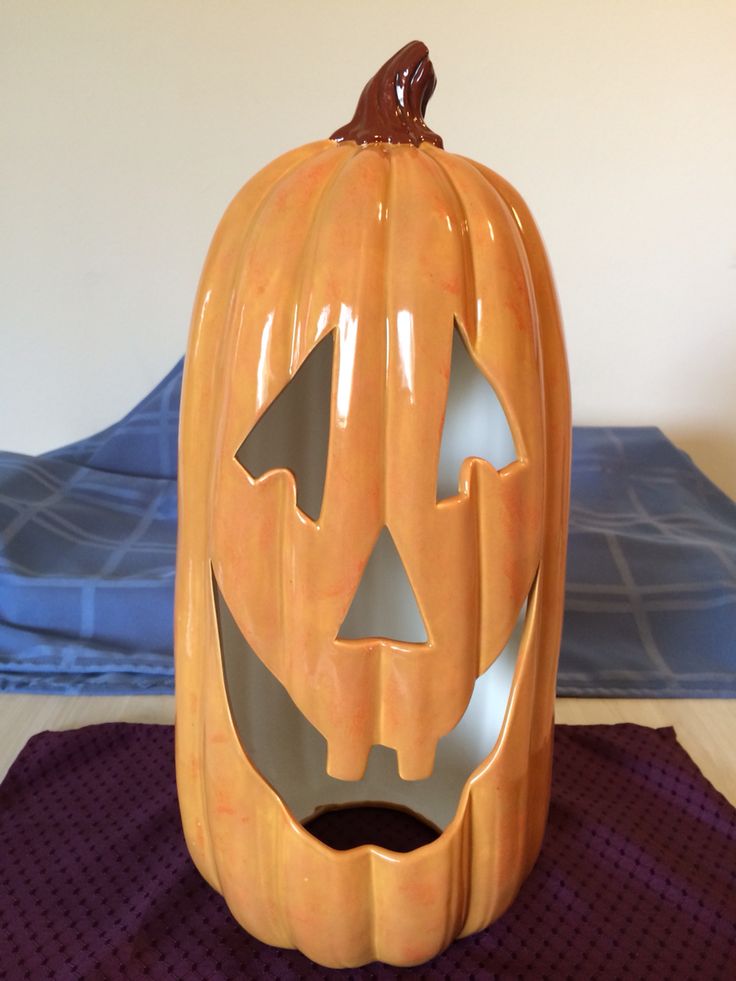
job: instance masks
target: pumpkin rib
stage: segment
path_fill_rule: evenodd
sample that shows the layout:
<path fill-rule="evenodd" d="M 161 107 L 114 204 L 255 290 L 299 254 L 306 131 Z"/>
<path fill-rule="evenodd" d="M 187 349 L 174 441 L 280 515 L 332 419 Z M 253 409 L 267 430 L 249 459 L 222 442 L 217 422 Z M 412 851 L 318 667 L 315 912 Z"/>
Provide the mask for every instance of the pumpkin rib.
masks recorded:
<path fill-rule="evenodd" d="M 394 202 L 395 180 L 394 154 L 388 148 L 385 152 L 387 164 L 381 201 L 385 202 L 386 212 L 383 234 L 383 258 L 380 287 L 384 349 L 384 365 L 388 371 L 389 329 L 389 310 L 387 288 L 393 252 L 392 245 L 393 222 L 395 221 Z M 381 470 L 379 510 L 382 523 L 386 526 L 386 501 L 387 497 L 386 476 L 387 428 L 386 423 L 388 412 L 385 378 L 380 398 L 380 464 Z M 374 721 L 372 737 L 375 743 L 380 741 L 387 727 L 385 700 L 379 696 L 373 702 Z M 386 690 L 388 667 L 383 650 L 378 654 L 378 663 L 374 670 L 377 680 L 373 691 L 380 693 Z M 377 950 L 376 943 L 378 925 L 374 901 L 370 905 L 371 939 L 372 949 Z M 374 863 L 371 857 L 370 889 L 372 898 L 375 894 L 376 872 Z M 414 584 L 409 580 L 415 600 L 419 604 Z M 426 617 L 420 605 L 420 613 L 426 625 Z M 361 582 L 365 569 L 365 565 L 360 572 Z M 428 640 L 430 627 L 426 627 Z M 365 564 L 370 560 L 370 553 Z"/>
<path fill-rule="evenodd" d="M 544 525 L 546 537 L 551 538 L 556 527 L 565 527 L 569 505 L 570 446 L 571 412 L 569 387 L 558 383 L 568 377 L 568 365 L 558 300 L 542 236 L 524 199 L 505 179 L 488 168 L 473 161 L 467 161 L 482 174 L 499 185 L 499 192 L 514 215 L 521 235 L 528 243 L 534 290 L 540 301 L 540 317 L 539 330 L 545 393 L 555 390 L 556 399 L 545 399 L 544 417 L 547 422 L 546 442 L 552 446 L 560 464 L 561 483 L 556 488 L 545 484 L 545 497 L 548 513 Z M 547 687 L 554 686 L 562 625 L 563 605 L 551 603 L 551 636 L 557 641 L 552 647 L 556 654 L 551 664 L 547 665 L 545 683 Z M 565 582 L 566 544 L 565 537 L 555 550 L 549 547 L 557 562 L 547 571 L 555 583 Z M 553 702 L 547 710 L 547 703 L 543 696 L 539 702 L 552 721 L 553 716 Z"/>
<path fill-rule="evenodd" d="M 470 207 L 498 229 L 502 221 L 511 238 L 511 245 L 519 271 L 526 276 L 526 258 L 524 246 L 501 197 L 486 178 L 469 171 L 463 158 L 427 147 L 425 151 L 443 172 L 464 213 L 470 247 L 465 253 L 473 267 L 475 308 L 482 297 L 485 301 L 489 290 L 502 296 L 509 293 L 513 279 L 514 266 L 492 283 L 484 279 L 485 273 L 482 261 L 487 265 L 492 256 L 482 255 L 479 244 L 473 242 L 473 227 L 478 225 L 478 219 L 472 224 L 470 220 Z M 493 374 L 493 364 L 481 357 L 484 341 L 493 325 L 496 308 L 484 304 L 485 326 L 478 321 L 475 343 L 468 343 L 468 349 L 479 370 L 496 393 L 511 426 L 517 457 L 516 470 L 507 469 L 500 477 L 499 491 L 504 501 L 514 496 L 508 483 L 519 478 L 527 481 L 543 467 L 539 455 L 542 438 L 535 425 L 527 434 L 527 424 L 522 425 L 518 409 L 507 397 L 507 386 L 505 380 L 508 370 L 499 365 L 496 378 Z M 519 613 L 518 606 L 509 607 L 503 621 L 502 642 L 493 601 L 490 607 L 486 597 L 488 577 L 482 570 L 488 556 L 483 546 L 486 519 L 483 507 L 484 497 L 478 493 L 474 497 L 474 510 L 479 546 L 478 554 L 481 572 L 478 578 L 478 649 L 477 675 L 483 674 L 500 654 L 512 633 Z M 533 548 L 537 560 L 529 563 L 528 571 L 515 595 L 520 604 L 529 594 L 538 562 L 539 549 L 538 545 Z M 536 327 L 536 315 L 531 303 L 525 312 L 532 338 Z M 529 459 L 529 445 L 534 447 L 533 460 Z M 499 644 L 489 642 L 495 636 L 499 638 Z M 478 471 L 478 481 L 484 476 Z M 458 176 L 454 171 L 460 168 Z"/>
<path fill-rule="evenodd" d="M 543 241 L 529 208 L 521 196 L 504 178 L 472 160 L 465 161 L 496 186 L 498 192 L 513 215 L 529 258 L 532 286 L 539 308 L 539 339 L 543 382 L 545 433 L 545 451 L 556 459 L 558 479 L 553 483 L 545 478 L 544 542 L 539 577 L 539 588 L 545 599 L 540 616 L 540 630 L 546 639 L 545 651 L 549 656 L 538 658 L 534 690 L 534 710 L 539 722 L 530 732 L 530 767 L 544 756 L 549 758 L 554 710 L 554 687 L 559 650 L 563 608 L 561 598 L 565 575 L 566 540 L 557 530 L 566 526 L 569 497 L 570 439 L 571 424 L 569 390 L 566 383 L 568 368 L 557 297 Z M 526 865 L 531 868 L 536 854 L 530 833 Z M 540 782 L 543 767 L 537 762 L 536 770 L 538 793 L 546 793 Z M 543 829 L 545 812 L 536 815 L 540 840 Z M 555 398 L 549 399 L 549 392 L 555 392 Z"/>
<path fill-rule="evenodd" d="M 297 266 L 304 290 L 328 288 L 316 306 L 329 300 L 335 285 L 314 287 L 313 269 L 321 265 L 328 266 L 332 242 L 323 240 L 325 228 L 340 228 L 340 206 L 345 198 L 345 188 L 351 185 L 351 172 L 364 165 L 369 153 L 373 159 L 376 150 L 353 146 L 349 158 L 333 172 L 330 183 L 313 214 Z M 294 674 L 291 652 L 303 649 L 301 637 L 298 642 L 286 640 L 293 635 L 291 629 L 282 632 L 285 641 L 283 662 L 278 671 L 283 684 L 290 690 L 299 692 L 303 683 Z M 325 522 L 329 519 L 329 473 L 334 460 L 334 443 L 329 439 L 326 466 L 323 505 L 319 521 L 308 523 L 309 536 L 322 534 Z M 332 309 L 323 333 L 315 337 L 315 345 L 330 332 L 337 332 L 337 341 L 333 363 L 333 380 L 339 367 L 339 351 L 342 340 L 341 328 L 343 316 Z M 376 287 L 368 278 L 359 288 L 355 298 L 357 318 L 360 318 L 360 295 L 364 290 Z M 333 384 L 330 396 L 330 417 L 332 425 L 336 412 L 337 387 Z M 307 316 L 316 317 L 317 311 L 308 312 L 313 293 L 308 293 L 305 300 L 297 305 L 304 309 Z M 291 541 L 293 535 L 308 532 L 305 528 L 295 528 L 288 522 L 284 531 Z M 299 605 L 298 601 L 288 603 L 285 596 L 286 607 L 297 610 Z M 316 719 L 310 718 L 313 724 L 328 738 Z M 286 577 L 281 576 L 282 590 L 286 590 Z M 288 545 L 285 552 L 292 554 L 296 549 Z M 339 269 L 336 273 L 339 282 L 344 274 Z"/>
<path fill-rule="evenodd" d="M 360 289 L 362 290 L 366 297 L 368 297 L 371 291 L 375 292 L 375 278 L 368 274 L 363 277 L 364 282 L 360 285 Z M 359 157 L 355 157 L 355 148 L 353 148 L 354 159 L 358 160 L 359 158 L 367 162 L 370 158 L 374 160 L 378 159 L 382 160 L 385 159 L 385 155 L 381 150 L 380 158 L 376 158 L 374 150 L 364 150 Z M 258 634 L 256 633 L 251 640 L 252 645 L 258 654 L 261 655 L 264 648 L 262 647 L 263 641 L 258 639 Z M 339 202 L 335 202 L 336 211 L 332 223 L 333 226 L 339 227 L 339 223 L 337 219 L 340 213 Z M 349 190 L 350 180 L 346 179 L 344 185 L 342 193 L 346 201 Z M 244 416 L 243 419 L 238 429 L 238 437 L 242 436 L 242 431 L 248 426 Z M 321 731 L 325 732 L 324 728 L 320 725 L 319 720 L 311 717 L 307 710 L 307 716 Z M 221 580 L 220 585 L 227 597 L 229 595 L 226 582 Z M 279 667 L 271 663 L 271 670 L 275 672 L 281 678 L 281 671 Z M 314 686 L 314 676 L 308 671 L 309 679 L 307 679 L 312 686 Z M 302 643 L 293 644 L 294 649 L 299 649 L 304 647 Z M 257 322 L 257 315 L 253 315 L 251 319 L 252 324 Z M 296 268 L 297 263 L 290 263 L 289 269 Z M 362 309 L 360 300 L 357 302 L 356 311 L 360 308 Z M 280 679 L 288 685 L 289 681 L 288 677 Z M 304 533 L 313 529 L 309 528 L 310 529 L 303 528 L 299 529 Z M 237 316 L 233 316 L 232 321 L 235 326 L 237 320 Z M 362 328 L 365 335 L 367 325 L 363 324 Z M 348 269 L 352 269 L 355 265 L 354 263 L 349 265 Z M 243 329 L 248 329 L 248 325 L 247 321 Z M 321 290 L 321 286 L 318 285 L 314 288 Z M 238 477 L 243 476 L 238 469 Z M 267 219 L 269 215 L 264 215 L 263 220 Z M 231 605 L 237 605 L 230 599 Z M 301 251 L 301 246 L 299 246 L 297 251 Z M 377 256 L 379 255 L 378 251 L 374 250 Z M 339 256 L 339 250 L 334 253 Z M 267 306 L 271 305 L 269 299 Z M 275 519 L 277 523 L 281 519 Z M 250 632 L 245 629 L 246 634 Z M 370 193 L 367 199 L 370 200 Z M 333 241 L 331 245 L 336 245 Z M 328 258 L 325 255 L 325 260 Z"/>
<path fill-rule="evenodd" d="M 477 319 L 477 289 L 472 239 L 469 233 L 470 219 L 464 201 L 442 161 L 451 155 L 444 151 L 439 151 L 429 143 L 420 147 L 431 162 L 439 177 L 438 181 L 443 187 L 454 203 L 456 211 L 456 224 L 459 228 L 460 246 L 463 271 L 463 286 L 462 295 L 467 307 L 463 320 L 464 333 L 472 341 L 470 349 L 473 353 L 478 326 Z M 468 304 L 468 294 L 473 298 L 473 302 Z M 454 316 L 460 317 L 459 310 Z"/>
<path fill-rule="evenodd" d="M 445 151 L 433 152 L 424 151 L 438 174 L 438 180 L 454 203 L 456 211 L 456 224 L 459 228 L 460 250 L 462 258 L 463 280 L 462 298 L 468 306 L 462 319 L 459 311 L 455 313 L 453 329 L 461 330 L 473 361 L 490 384 L 484 367 L 479 363 L 474 350 L 478 331 L 477 308 L 477 288 L 472 238 L 469 233 L 470 219 L 462 198 L 441 161 L 447 155 Z M 484 666 L 481 658 L 482 618 L 483 549 L 480 545 L 481 528 L 477 494 L 472 496 L 472 511 L 476 549 L 476 560 L 479 571 L 475 578 L 476 608 L 474 620 L 475 649 L 478 653 L 474 666 L 476 678 L 481 674 Z M 472 303 L 468 304 L 468 294 L 472 299 Z M 498 650 L 493 660 L 501 654 Z M 491 661 L 484 667 L 490 667 Z"/>
<path fill-rule="evenodd" d="M 346 144 L 344 152 L 347 158 L 333 170 L 328 180 L 320 189 L 315 207 L 306 230 L 297 266 L 297 274 L 292 295 L 294 326 L 292 334 L 292 355 L 290 363 L 289 379 L 293 378 L 308 355 L 321 338 L 316 338 L 313 346 L 303 343 L 304 334 L 309 318 L 313 272 L 319 252 L 319 244 L 322 228 L 330 214 L 336 187 L 355 160 L 361 148 Z M 303 329 L 299 330 L 302 323 L 302 310 L 304 310 Z M 333 330 L 335 326 L 334 322 L 328 329 Z M 306 290 L 307 297 L 302 297 Z"/>
<path fill-rule="evenodd" d="M 219 223 L 205 261 L 197 292 L 183 377 L 181 414 L 185 425 L 188 417 L 196 418 L 196 426 L 211 429 L 214 424 L 214 413 L 207 400 L 208 386 L 199 381 L 199 363 L 209 364 L 212 377 L 210 384 L 214 391 L 218 364 L 217 354 L 210 360 L 204 347 L 207 307 L 212 300 L 212 287 L 205 288 L 220 277 L 216 273 L 220 256 L 226 249 L 229 232 L 237 241 L 239 225 L 233 223 L 233 215 L 243 203 L 242 195 L 255 198 L 249 214 L 257 215 L 273 187 L 272 172 L 285 167 L 279 177 L 296 167 L 302 156 L 312 148 L 312 144 L 281 156 L 262 169 L 229 205 Z M 204 777 L 204 724 L 197 737 L 187 735 L 181 725 L 177 729 L 176 761 L 191 754 L 193 766 L 196 759 L 201 761 L 197 781 L 199 806 L 194 805 L 184 822 L 192 850 L 204 867 L 202 871 L 208 881 L 217 876 L 209 831 L 203 837 L 204 855 L 201 851 L 192 827 L 207 827 Z M 197 515 L 191 520 L 180 523 L 177 559 L 177 593 L 181 596 L 176 608 L 187 610 L 192 589 L 203 593 L 192 558 L 189 536 L 196 533 L 209 539 L 207 515 Z M 198 646 L 191 634 L 193 628 L 190 621 L 180 641 L 183 628 L 177 628 L 177 647 L 183 646 L 190 656 L 177 658 L 177 694 L 179 703 L 184 701 L 182 690 L 196 699 L 201 714 L 201 701 L 198 693 L 203 690 L 204 658 L 199 661 L 199 676 L 196 683 L 188 677 L 192 667 L 191 649 Z M 195 449 L 182 440 L 180 452 L 179 507 L 181 512 L 190 512 L 189 500 L 197 501 L 189 486 L 189 449 Z M 191 728 L 197 728 L 197 714 L 188 710 L 177 714 L 192 718 Z M 216 352 L 221 346 L 222 332 L 218 330 L 214 342 L 210 341 Z M 236 261 L 232 266 L 229 292 L 231 292 L 238 266 Z M 199 748 L 195 751 L 188 747 L 190 738 Z M 196 481 L 197 467 L 192 465 L 191 469 Z M 197 580 L 196 586 L 189 580 L 192 573 Z M 180 761 L 177 771 L 187 765 Z M 297 158 L 293 165 L 289 162 L 296 154 Z M 216 332 L 213 326 L 207 333 Z M 207 496 L 202 494 L 202 505 Z"/>
<path fill-rule="evenodd" d="M 491 211 L 495 219 L 502 218 L 511 231 L 511 235 L 516 245 L 516 256 L 525 276 L 528 276 L 528 262 L 523 243 L 519 236 L 508 206 L 491 181 L 476 168 L 472 168 L 480 178 L 476 185 L 480 196 L 488 196 L 485 202 L 493 201 L 498 206 Z M 528 439 L 520 422 L 518 410 L 508 397 L 505 384 L 499 384 L 499 380 L 490 376 L 487 368 L 480 363 L 474 346 L 471 353 L 496 393 L 510 422 L 517 451 L 517 457 L 521 462 L 528 458 Z M 457 166 L 465 167 L 466 173 L 472 172 L 466 166 L 470 161 L 458 155 L 446 155 L 441 158 L 439 154 L 426 151 L 435 158 L 439 167 L 446 173 L 460 200 L 467 216 L 467 205 L 464 200 L 444 162 Z M 478 265 L 478 258 L 471 242 L 469 255 L 474 267 L 473 282 L 477 285 L 478 278 L 474 268 Z M 529 312 L 532 323 L 535 319 L 535 312 L 530 304 Z M 481 330 L 481 324 L 477 323 L 477 329 Z M 535 341 L 534 330 L 531 335 Z"/>
<path fill-rule="evenodd" d="M 295 279 L 290 304 L 293 315 L 292 343 L 288 384 L 313 348 L 309 348 L 305 337 L 308 327 L 312 295 L 310 289 L 319 251 L 319 241 L 322 227 L 331 206 L 336 187 L 356 157 L 359 148 L 346 147 L 343 153 L 345 157 L 331 172 L 328 181 L 320 188 L 318 198 L 305 229 L 295 268 Z M 296 655 L 296 645 L 287 641 L 294 631 L 290 622 L 287 630 L 285 624 L 293 618 L 293 612 L 298 606 L 290 592 L 296 584 L 290 584 L 288 577 L 282 573 L 277 577 L 280 587 L 278 618 L 281 625 L 281 636 L 286 641 L 282 646 L 283 665 L 282 670 L 287 688 L 294 683 L 293 659 Z M 296 530 L 282 508 L 278 518 L 278 540 L 277 553 L 280 562 L 285 555 L 294 554 L 294 535 Z M 290 472 L 289 482 L 293 487 L 295 507 L 297 490 L 295 476 Z M 314 530 L 318 524 L 306 517 L 309 529 Z M 329 465 L 329 442 L 326 466 Z M 332 324 L 328 330 L 335 330 Z M 325 151 L 335 153 L 335 149 Z M 297 170 L 295 180 L 299 177 Z"/>
<path fill-rule="evenodd" d="M 247 292 L 247 257 L 259 226 L 259 220 L 285 181 L 294 177 L 303 166 L 323 154 L 331 151 L 331 147 L 322 145 L 305 159 L 301 158 L 283 174 L 273 181 L 250 218 L 244 225 L 241 242 L 237 257 L 233 264 L 233 277 L 230 283 L 230 302 L 226 322 L 228 328 L 233 321 L 241 294 Z M 227 364 L 234 361 L 233 355 L 238 346 L 243 325 L 242 306 L 238 330 L 232 331 L 227 329 L 223 332 L 226 342 L 219 347 L 220 378 L 225 380 L 223 386 L 225 399 L 232 382 L 232 373 L 227 371 Z M 207 769 L 208 748 L 211 744 L 210 717 L 207 712 L 202 726 L 203 766 Z M 214 610 L 214 599 L 210 583 L 210 599 L 216 644 L 215 659 L 215 669 L 221 668 L 220 637 Z M 206 813 L 210 840 L 214 824 L 212 816 L 213 802 L 206 783 L 203 787 Z M 214 861 L 218 882 L 224 878 L 215 852 Z M 217 439 L 213 448 L 215 457 L 219 456 Z M 213 475 L 216 468 L 211 468 Z"/>
<path fill-rule="evenodd" d="M 240 349 L 247 331 L 257 335 L 265 319 L 273 316 L 274 330 L 280 322 L 293 321 L 297 284 L 290 290 L 292 300 L 283 301 L 280 289 L 284 277 L 278 278 L 262 296 L 253 289 L 253 261 L 264 250 L 258 234 L 277 198 L 288 194 L 290 182 L 304 182 L 308 176 L 307 170 L 318 166 L 321 158 L 334 159 L 334 166 L 330 173 L 330 178 L 343 167 L 352 154 L 349 147 L 339 151 L 329 140 L 315 145 L 316 152 L 299 161 L 297 165 L 274 184 L 270 193 L 248 227 L 237 266 L 240 271 L 228 324 L 234 328 L 227 331 L 229 344 L 222 354 L 223 399 L 237 402 L 238 391 L 235 386 Z M 224 454 L 215 452 L 221 466 L 228 466 L 249 428 L 242 418 L 242 413 L 236 411 Z M 302 267 L 304 249 L 314 223 L 314 214 L 307 225 L 302 223 L 301 243 L 288 268 L 290 274 Z M 281 589 L 274 596 L 274 615 L 282 624 L 286 616 L 285 576 L 280 575 Z M 274 395 L 272 381 L 267 384 L 262 405 L 256 415 L 256 421 L 262 416 L 290 379 L 290 374 Z M 280 544 L 275 553 L 280 562 L 283 553 L 283 519 L 277 522 Z M 282 208 L 283 224 L 288 226 L 292 213 L 287 195 L 286 207 Z M 296 490 L 293 475 L 289 474 L 289 484 L 295 501 Z M 239 471 L 239 475 L 250 481 L 250 477 Z M 220 588 L 225 590 L 225 583 L 219 579 Z M 278 262 L 279 256 L 273 256 L 273 261 Z"/>
<path fill-rule="evenodd" d="M 303 151 L 309 151 L 307 159 L 320 151 L 322 144 L 317 143 L 285 154 L 262 170 L 253 180 L 269 181 L 256 201 L 244 226 L 244 232 L 234 237 L 241 242 L 231 263 L 232 276 L 226 279 L 227 284 L 222 293 L 230 296 L 225 322 L 229 323 L 237 290 L 237 276 L 241 266 L 242 258 L 259 216 L 272 196 L 277 185 L 304 162 L 305 155 Z M 209 817 L 205 781 L 200 774 L 199 785 L 201 797 L 200 814 L 203 825 L 208 829 L 205 840 L 209 853 L 208 870 L 219 882 L 221 877 L 211 846 L 211 821 Z M 223 337 L 229 339 L 229 332 L 218 331 L 212 366 L 213 376 L 222 379 Z M 205 717 L 200 732 L 198 755 L 202 762 L 201 774 L 205 772 L 207 752 L 207 721 Z M 191 361 L 183 382 L 183 408 L 186 415 L 194 384 L 189 381 L 194 369 Z M 225 212 L 218 229 L 229 229 L 233 224 L 233 215 L 239 198 L 239 194 Z M 199 361 L 202 357 L 200 334 L 191 339 L 189 349 Z M 203 283 L 216 267 L 216 255 L 208 255 L 202 277 Z M 183 490 L 187 485 L 185 475 L 189 469 L 186 457 L 186 445 L 184 444 L 182 454 L 183 471 L 180 475 L 179 487 Z M 213 411 L 205 401 L 206 411 L 198 414 L 197 426 L 201 426 L 204 417 L 210 419 L 210 427 L 214 426 L 215 420 Z M 206 516 L 186 522 L 186 527 L 209 529 L 209 522 Z M 202 595 L 204 604 L 208 603 L 207 583 L 198 582 L 198 592 Z M 202 680 L 204 673 L 204 658 L 200 663 L 200 679 L 196 690 L 201 691 L 207 686 Z M 279 163 L 287 165 L 274 181 L 271 172 Z M 208 466 L 203 480 L 211 482 L 215 466 Z M 212 456 L 217 455 L 216 439 L 212 445 Z M 182 547 L 181 555 L 186 557 L 186 550 Z M 203 494 L 203 501 L 208 498 L 210 494 Z M 208 529 L 206 534 L 209 541 L 210 534 Z M 290 160 L 296 156 L 293 165 Z M 233 227 L 242 227 L 239 223 Z"/>
<path fill-rule="evenodd" d="M 418 346 L 416 356 L 421 363 L 421 347 L 433 335 L 445 336 L 449 359 L 457 294 L 463 293 L 460 285 L 463 260 L 461 242 L 445 226 L 446 197 L 432 160 L 412 147 L 391 147 L 388 152 L 392 162 L 389 201 L 389 238 L 386 250 L 384 281 L 388 337 L 387 360 L 397 372 L 400 359 L 397 355 L 398 331 L 402 309 L 411 310 Z M 398 515 L 388 513 L 384 523 L 390 528 L 427 630 L 427 642 L 419 646 L 411 659 L 402 656 L 405 671 L 412 660 L 412 680 L 417 680 L 420 663 L 436 665 L 442 671 L 442 654 L 433 615 L 420 582 L 427 579 L 426 560 L 422 561 L 415 548 L 404 549 L 401 538 L 408 531 L 411 542 L 411 524 L 404 529 L 400 515 L 398 525 L 394 524 Z M 381 705 L 381 733 L 376 741 L 396 748 L 399 758 L 399 772 L 416 774 L 431 770 L 428 747 L 435 753 L 434 741 L 426 740 L 426 747 L 407 746 L 398 734 L 394 710 L 393 725 L 386 714 L 392 698 L 384 693 L 397 690 L 396 650 L 384 644 L 377 652 L 381 665 L 382 696 L 376 699 Z M 438 738 L 451 729 L 462 715 L 472 688 L 473 672 L 463 667 L 464 693 L 446 702 Z M 406 411 L 399 402 L 399 389 L 387 374 L 387 412 L 384 425 L 384 445 L 405 417 Z M 389 473 L 389 456 L 384 449 L 384 497 L 391 495 L 397 499 L 397 472 Z M 422 199 L 428 199 L 425 212 L 412 232 L 412 215 Z M 412 696 L 404 701 L 403 711 L 419 712 L 420 698 Z M 432 444 L 433 472 L 436 468 L 441 433 L 441 425 Z M 415 573 L 414 563 L 419 562 L 426 567 Z M 431 495 L 431 507 L 436 508 L 434 488 Z M 442 321 L 438 320 L 436 310 L 441 310 Z M 438 247 L 447 250 L 448 255 L 437 251 Z"/>
<path fill-rule="evenodd" d="M 242 248 L 235 264 L 239 277 L 234 285 L 232 306 L 226 323 L 226 328 L 232 327 L 236 309 L 240 303 L 240 322 L 236 330 L 227 330 L 229 345 L 226 353 L 229 357 L 236 354 L 241 343 L 243 331 L 262 331 L 262 322 L 269 306 L 279 311 L 276 321 L 284 316 L 284 303 L 278 308 L 273 307 L 273 301 L 281 296 L 255 297 L 250 291 L 254 256 L 264 249 L 261 243 L 256 241 L 256 237 L 263 227 L 263 214 L 274 202 L 274 198 L 284 193 L 286 184 L 299 178 L 302 171 L 323 157 L 332 157 L 336 148 L 328 140 L 314 145 L 316 152 L 305 158 L 299 160 L 295 166 L 275 181 L 244 233 Z M 254 426 L 299 367 L 295 366 L 288 374 L 283 384 L 274 392 L 269 384 L 262 404 L 257 407 L 256 413 L 250 424 Z M 234 370 L 232 365 L 238 361 L 237 357 L 225 362 L 222 375 L 226 380 L 226 396 L 232 391 Z M 233 456 L 237 451 L 240 445 L 238 433 L 232 443 Z M 297 287 L 293 287 L 290 291 L 293 297 Z M 273 256 L 274 262 L 278 262 L 280 256 Z M 293 264 L 298 267 L 298 260 Z"/>

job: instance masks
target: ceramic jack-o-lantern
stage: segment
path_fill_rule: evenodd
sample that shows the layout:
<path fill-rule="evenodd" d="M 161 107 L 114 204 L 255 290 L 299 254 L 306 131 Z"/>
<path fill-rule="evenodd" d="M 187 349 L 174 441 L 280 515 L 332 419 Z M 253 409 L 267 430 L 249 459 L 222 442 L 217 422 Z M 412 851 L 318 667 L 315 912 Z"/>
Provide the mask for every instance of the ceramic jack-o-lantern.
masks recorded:
<path fill-rule="evenodd" d="M 352 966 L 378 960 L 401 966 L 424 962 L 457 938 L 482 929 L 508 908 L 540 850 L 549 799 L 555 677 L 561 625 L 569 472 L 570 419 L 566 363 L 553 284 L 539 235 L 521 197 L 492 170 L 447 152 L 422 117 L 436 80 L 425 46 L 414 41 L 393 57 L 366 86 L 352 121 L 332 136 L 284 154 L 249 181 L 230 205 L 215 235 L 200 283 L 186 362 L 181 419 L 176 617 L 176 744 L 178 789 L 186 841 L 196 865 L 245 929 L 268 944 L 297 948 L 324 966 Z M 314 816 L 355 817 L 351 809 L 367 803 L 417 816 L 429 828 L 422 844 L 404 851 L 389 847 L 369 827 L 362 843 L 342 850 L 319 839 Z"/>

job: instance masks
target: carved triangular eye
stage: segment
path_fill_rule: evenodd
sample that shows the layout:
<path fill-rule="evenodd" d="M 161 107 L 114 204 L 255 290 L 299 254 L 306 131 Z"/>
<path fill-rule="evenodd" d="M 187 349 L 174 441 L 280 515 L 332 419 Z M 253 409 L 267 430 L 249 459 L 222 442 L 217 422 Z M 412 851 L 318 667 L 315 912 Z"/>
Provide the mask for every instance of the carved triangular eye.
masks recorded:
<path fill-rule="evenodd" d="M 271 470 L 282 468 L 290 470 L 295 477 L 299 509 L 316 521 L 321 510 L 326 470 L 329 436 L 332 367 L 334 342 L 331 332 L 310 354 L 294 376 L 267 409 L 244 440 L 236 454 L 237 461 L 256 479 Z"/>
<path fill-rule="evenodd" d="M 383 637 L 407 642 L 427 643 L 427 631 L 404 566 L 388 528 L 384 527 L 377 540 L 338 636 L 343 639 L 354 639 L 366 637 Z"/>
<path fill-rule="evenodd" d="M 478 457 L 486 460 L 499 471 L 518 457 L 507 418 L 496 393 L 471 357 L 457 328 L 453 332 L 452 358 L 450 378 L 438 467 L 437 501 L 459 493 L 459 472 L 462 462 L 469 457 Z"/>

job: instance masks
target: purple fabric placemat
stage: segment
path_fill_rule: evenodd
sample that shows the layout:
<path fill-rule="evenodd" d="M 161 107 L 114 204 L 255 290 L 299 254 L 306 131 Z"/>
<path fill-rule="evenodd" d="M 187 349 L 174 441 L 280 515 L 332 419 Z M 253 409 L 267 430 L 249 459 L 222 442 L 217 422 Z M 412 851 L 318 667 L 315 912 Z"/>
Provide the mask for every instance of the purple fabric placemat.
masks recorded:
<path fill-rule="evenodd" d="M 426 966 L 401 970 L 376 964 L 357 970 L 331 971 L 312 964 L 298 952 L 273 949 L 252 939 L 231 919 L 221 898 L 202 881 L 188 858 L 180 829 L 173 770 L 173 730 L 166 726 L 109 724 L 61 733 L 44 733 L 31 739 L 0 788 L 0 977 L 11 979 L 134 979 L 387 978 L 544 978 L 697 978 L 709 981 L 736 976 L 736 811 L 704 778 L 676 741 L 673 729 L 652 730 L 636 726 L 557 726 L 553 792 L 549 824 L 540 859 L 511 909 L 486 931 L 458 942 Z"/>

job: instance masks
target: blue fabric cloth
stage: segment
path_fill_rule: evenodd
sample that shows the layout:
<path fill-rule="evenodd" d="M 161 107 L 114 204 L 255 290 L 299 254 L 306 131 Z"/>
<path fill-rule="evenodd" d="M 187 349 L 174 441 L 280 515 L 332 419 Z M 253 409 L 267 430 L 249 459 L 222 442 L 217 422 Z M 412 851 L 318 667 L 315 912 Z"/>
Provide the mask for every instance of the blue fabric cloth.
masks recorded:
<path fill-rule="evenodd" d="M 0 691 L 87 694 L 170 693 L 173 689 L 172 623 L 176 519 L 176 454 L 182 362 L 122 421 L 94 436 L 38 457 L 0 452 Z"/>
<path fill-rule="evenodd" d="M 736 504 L 713 485 L 687 456 L 654 427 L 618 428 L 575 428 L 564 630 L 557 690 L 560 695 L 624 697 L 736 697 Z"/>
<path fill-rule="evenodd" d="M 164 693 L 173 691 L 172 631 L 176 509 L 176 450 L 182 362 L 119 423 L 92 437 L 38 457 L 0 452 L 0 690 L 75 694 Z M 655 427 L 575 429 L 566 611 L 558 687 L 559 694 L 633 697 L 736 696 L 736 507 Z"/>

